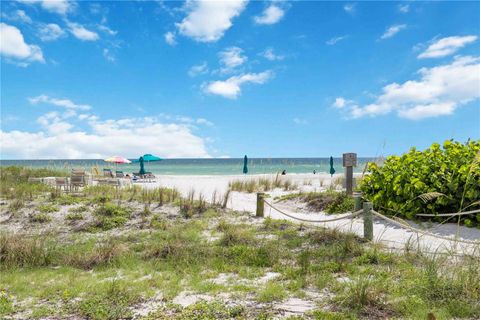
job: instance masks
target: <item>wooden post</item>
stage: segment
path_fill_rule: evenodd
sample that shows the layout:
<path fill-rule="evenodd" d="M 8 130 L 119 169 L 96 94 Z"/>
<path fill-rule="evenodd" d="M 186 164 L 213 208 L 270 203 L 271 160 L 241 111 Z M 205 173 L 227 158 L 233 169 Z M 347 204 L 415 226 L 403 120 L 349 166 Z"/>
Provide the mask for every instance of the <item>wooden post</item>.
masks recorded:
<path fill-rule="evenodd" d="M 354 202 L 354 212 L 355 212 L 362 209 L 362 193 L 360 192 L 356 192 L 353 194 Z"/>
<path fill-rule="evenodd" d="M 373 205 L 371 202 L 364 202 L 363 205 L 363 212 L 364 232 L 364 238 L 370 241 L 373 240 L 373 217 L 372 213 Z"/>
<path fill-rule="evenodd" d="M 257 193 L 257 200 L 256 213 L 256 217 L 264 217 L 264 198 L 265 194 L 260 192 L 261 193 Z"/>
<path fill-rule="evenodd" d="M 356 166 L 357 162 L 357 154 L 355 153 L 344 153 L 343 156 L 343 167 L 345 167 L 345 175 L 346 191 L 347 195 L 352 195 L 353 193 L 353 167 Z"/>

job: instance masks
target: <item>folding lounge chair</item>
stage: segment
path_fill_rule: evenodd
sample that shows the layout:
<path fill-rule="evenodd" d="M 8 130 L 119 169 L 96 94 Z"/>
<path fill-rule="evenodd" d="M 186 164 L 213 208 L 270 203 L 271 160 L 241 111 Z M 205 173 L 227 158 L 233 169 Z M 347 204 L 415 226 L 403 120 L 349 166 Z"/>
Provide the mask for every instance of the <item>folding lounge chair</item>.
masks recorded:
<path fill-rule="evenodd" d="M 70 180 L 70 186 L 72 190 L 78 190 L 79 187 L 84 187 L 86 184 L 86 175 L 85 170 L 72 169 L 72 172 Z"/>

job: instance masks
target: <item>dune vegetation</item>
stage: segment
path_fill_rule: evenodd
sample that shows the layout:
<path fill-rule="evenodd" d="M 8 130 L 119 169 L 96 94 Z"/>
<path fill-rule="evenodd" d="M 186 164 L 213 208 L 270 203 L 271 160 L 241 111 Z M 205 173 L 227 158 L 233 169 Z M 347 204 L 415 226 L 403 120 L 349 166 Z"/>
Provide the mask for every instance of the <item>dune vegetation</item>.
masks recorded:
<path fill-rule="evenodd" d="M 294 319 L 375 319 L 398 318 L 424 319 L 429 313 L 440 319 L 480 317 L 480 261 L 474 257 L 455 258 L 440 254 L 423 254 L 410 247 L 400 253 L 389 252 L 379 244 L 367 242 L 352 234 L 267 218 L 256 218 L 247 213 L 223 209 L 224 197 L 212 196 L 213 201 L 193 192 L 183 198 L 177 190 L 164 188 L 142 189 L 137 187 L 118 189 L 108 186 L 87 187 L 79 194 L 62 194 L 51 188 L 26 180 L 19 184 L 11 183 L 19 169 L 2 168 L 2 182 L 14 190 L 3 190 L 0 211 L 0 318 L 59 319 L 73 317 L 84 319 L 266 319 L 282 317 Z M 15 188 L 25 191 L 16 193 Z"/>

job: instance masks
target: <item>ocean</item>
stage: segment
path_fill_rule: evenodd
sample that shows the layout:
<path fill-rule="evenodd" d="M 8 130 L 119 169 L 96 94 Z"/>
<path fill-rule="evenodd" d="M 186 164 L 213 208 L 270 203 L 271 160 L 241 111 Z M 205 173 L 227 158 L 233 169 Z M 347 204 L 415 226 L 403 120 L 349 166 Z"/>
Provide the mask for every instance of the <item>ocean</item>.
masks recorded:
<path fill-rule="evenodd" d="M 145 163 L 145 170 L 155 174 L 174 175 L 229 175 L 242 174 L 243 164 L 243 158 L 231 158 L 229 159 L 165 159 L 161 161 Z M 248 174 L 273 174 L 286 170 L 287 173 L 311 173 L 315 170 L 318 173 L 322 173 L 329 172 L 330 166 L 328 158 L 248 158 Z M 104 168 L 110 168 L 124 171 L 125 173 L 138 172 L 140 164 L 136 163 L 115 165 L 106 162 L 100 159 L 78 159 L 76 160 L 0 160 L 0 166 L 22 166 L 34 168 L 50 168 L 70 170 L 72 168 L 81 168 L 90 169 L 95 166 L 99 168 L 100 172 Z M 354 168 L 354 172 L 363 172 L 365 165 L 369 161 L 373 161 L 373 158 L 359 158 L 357 166 Z M 337 173 L 343 173 L 342 158 L 334 158 L 334 167 Z"/>

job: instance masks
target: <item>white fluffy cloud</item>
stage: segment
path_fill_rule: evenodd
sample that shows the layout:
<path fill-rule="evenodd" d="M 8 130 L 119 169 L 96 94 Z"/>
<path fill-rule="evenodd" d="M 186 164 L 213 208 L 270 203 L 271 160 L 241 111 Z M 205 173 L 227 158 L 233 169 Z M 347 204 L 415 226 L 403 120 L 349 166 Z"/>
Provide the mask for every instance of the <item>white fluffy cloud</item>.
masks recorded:
<path fill-rule="evenodd" d="M 22 34 L 20 30 L 13 26 L 8 25 L 4 23 L 0 23 L 0 54 L 4 56 L 8 59 L 12 59 L 14 62 L 18 63 L 23 66 L 25 66 L 34 61 L 44 62 L 43 54 L 41 48 L 36 45 L 30 45 L 26 43 Z"/>
<path fill-rule="evenodd" d="M 25 23 L 29 24 L 33 22 L 32 21 L 30 17 L 26 14 L 24 10 L 16 10 L 9 13 L 3 12 L 2 11 L 1 17 L 8 20 L 12 21 L 16 21 Z"/>
<path fill-rule="evenodd" d="M 433 43 L 423 52 L 417 58 L 435 58 L 444 57 L 453 54 L 466 45 L 476 41 L 478 37 L 474 35 L 469 35 L 467 36 L 456 36 L 446 37 L 438 40 Z"/>
<path fill-rule="evenodd" d="M 116 154 L 132 158 L 145 153 L 152 153 L 164 157 L 171 158 L 194 157 L 199 158 L 210 157 L 204 139 L 194 134 L 189 124 L 163 123 L 155 118 L 126 119 L 99 121 L 95 119 L 86 121 L 90 131 L 75 129 L 75 126 L 61 119 L 55 114 L 48 114 L 38 121 L 44 127 L 40 132 L 14 131 L 5 132 L 0 130 L 1 150 L 3 158 L 28 159 L 54 159 L 103 158 Z"/>
<path fill-rule="evenodd" d="M 274 52 L 273 48 L 267 48 L 265 51 L 260 54 L 262 56 L 268 60 L 271 61 L 283 60 L 285 58 L 283 55 L 279 55 Z"/>
<path fill-rule="evenodd" d="M 249 73 L 231 77 L 226 80 L 222 81 L 214 81 L 204 85 L 204 91 L 209 93 L 222 96 L 226 98 L 232 99 L 236 99 L 241 93 L 241 85 L 248 83 L 262 84 L 269 80 L 274 74 L 270 71 L 266 71 L 259 73 Z"/>
<path fill-rule="evenodd" d="M 53 41 L 65 35 L 65 32 L 59 25 L 52 23 L 48 24 L 45 24 L 40 26 L 38 30 L 38 32 L 39 36 L 42 41 Z"/>
<path fill-rule="evenodd" d="M 177 43 L 175 39 L 175 34 L 172 32 L 168 32 L 164 34 L 164 38 L 166 43 L 172 46 L 176 45 Z"/>
<path fill-rule="evenodd" d="M 341 97 L 337 97 L 334 102 L 333 105 L 333 107 L 340 109 L 344 108 L 350 101 L 345 99 L 346 98 Z"/>
<path fill-rule="evenodd" d="M 419 119 L 447 115 L 451 114 L 459 107 L 472 101 L 480 98 L 480 57 L 463 56 L 461 57 L 456 57 L 452 63 L 429 68 L 423 68 L 418 71 L 420 75 L 420 80 L 408 80 L 402 84 L 392 83 L 383 87 L 383 93 L 377 97 L 374 103 L 361 107 L 352 104 L 348 109 L 352 117 L 356 118 L 364 116 L 374 116 L 396 112 L 401 117 L 412 119 Z"/>
<path fill-rule="evenodd" d="M 255 23 L 263 25 L 269 25 L 274 24 L 278 22 L 283 18 L 285 13 L 283 9 L 278 6 L 274 4 L 271 4 L 263 11 L 261 15 L 254 18 Z"/>
<path fill-rule="evenodd" d="M 194 77 L 199 75 L 204 74 L 208 72 L 208 66 L 207 62 L 203 62 L 202 64 L 196 65 L 193 66 L 189 69 L 188 74 L 190 77 Z"/>
<path fill-rule="evenodd" d="M 192 0 L 187 0 L 185 7 L 187 15 L 181 22 L 176 24 L 180 34 L 190 37 L 200 42 L 214 42 L 223 37 L 225 31 L 229 29 L 232 25 L 232 20 L 243 11 L 248 1 L 242 0 L 219 1 L 201 0 L 196 1 Z"/>
<path fill-rule="evenodd" d="M 91 109 L 91 105 L 81 104 L 77 104 L 68 99 L 62 99 L 52 98 L 46 95 L 39 95 L 39 96 L 28 98 L 29 102 L 32 104 L 39 104 L 41 103 L 53 105 L 73 110 L 87 110 Z"/>
<path fill-rule="evenodd" d="M 399 32 L 407 27 L 407 25 L 405 24 L 400 24 L 398 25 L 393 25 L 387 29 L 384 33 L 380 38 L 381 39 L 385 39 L 390 38 L 397 34 Z"/>
<path fill-rule="evenodd" d="M 77 4 L 73 1 L 61 0 L 42 0 L 41 3 L 42 8 L 50 12 L 56 13 L 61 15 L 65 15 L 69 12 L 73 11 Z"/>
<path fill-rule="evenodd" d="M 238 47 L 230 47 L 218 53 L 219 59 L 220 59 L 220 63 L 225 67 L 224 71 L 228 71 L 245 63 L 248 59 L 244 54 L 243 56 L 243 49 L 242 49 Z"/>
<path fill-rule="evenodd" d="M 67 24 L 69 28 L 69 31 L 77 38 L 83 41 L 95 41 L 99 39 L 99 35 L 95 32 L 87 29 L 83 26 L 77 23 L 69 22 Z"/>
<path fill-rule="evenodd" d="M 44 10 L 62 15 L 65 15 L 70 12 L 74 11 L 77 5 L 78 4 L 74 1 L 64 0 L 16 0 L 18 1 L 27 4 L 40 4 L 40 5 Z"/>

